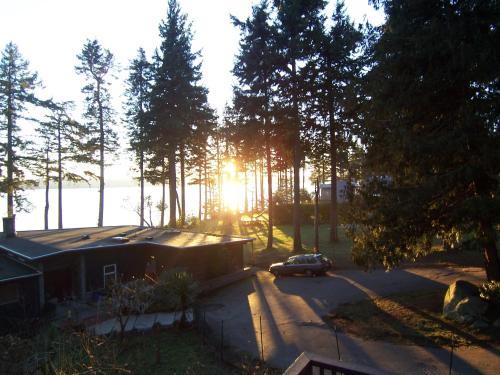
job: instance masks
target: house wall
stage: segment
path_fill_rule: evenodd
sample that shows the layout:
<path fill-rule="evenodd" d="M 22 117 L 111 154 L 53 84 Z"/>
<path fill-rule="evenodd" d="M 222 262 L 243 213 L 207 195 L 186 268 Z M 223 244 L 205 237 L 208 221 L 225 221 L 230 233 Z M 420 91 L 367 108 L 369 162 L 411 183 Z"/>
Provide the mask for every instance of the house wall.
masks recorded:
<path fill-rule="evenodd" d="M 1 320 L 8 317 L 23 318 L 31 317 L 40 313 L 40 306 L 38 296 L 38 285 L 37 281 L 38 277 L 30 277 L 27 278 L 1 283 L 0 287 L 17 288 L 19 299 L 17 302 L 6 304 L 0 303 L 0 325 L 2 325 Z"/>
<path fill-rule="evenodd" d="M 116 274 L 117 280 L 127 281 L 136 278 L 143 278 L 145 273 L 146 266 L 151 250 L 148 245 L 128 245 L 130 246 L 117 247 L 106 249 L 93 250 L 82 253 L 85 258 L 86 280 L 86 292 L 98 290 L 104 288 L 104 267 L 115 264 L 116 266 Z"/>
<path fill-rule="evenodd" d="M 201 281 L 218 277 L 243 269 L 243 244 L 217 244 L 206 246 L 178 249 L 155 244 L 126 244 L 108 248 L 94 249 L 57 255 L 43 260 L 38 264 L 38 268 L 43 272 L 43 288 L 45 295 L 45 300 L 56 302 L 66 298 L 79 298 L 90 292 L 104 289 L 104 266 L 116 265 L 116 280 L 128 281 L 134 278 L 143 278 L 146 272 L 148 262 L 155 261 L 157 275 L 166 270 L 177 268 L 184 269 L 193 274 L 194 278 Z M 82 291 L 82 285 L 86 287 Z"/>
<path fill-rule="evenodd" d="M 218 277 L 243 269 L 243 244 L 217 244 L 217 245 L 179 249 L 171 249 L 159 246 L 154 249 L 152 254 L 157 261 L 157 265 L 158 273 L 171 269 L 177 268 L 184 269 L 193 274 L 193 277 L 199 281 L 207 280 Z"/>

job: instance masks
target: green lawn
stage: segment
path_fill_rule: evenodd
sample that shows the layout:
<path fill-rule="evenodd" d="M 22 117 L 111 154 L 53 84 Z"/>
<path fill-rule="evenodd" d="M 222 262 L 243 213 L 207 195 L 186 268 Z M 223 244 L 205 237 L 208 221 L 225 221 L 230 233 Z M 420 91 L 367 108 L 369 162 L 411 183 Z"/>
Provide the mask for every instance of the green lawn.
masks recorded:
<path fill-rule="evenodd" d="M 224 220 L 208 220 L 193 228 L 196 231 L 220 234 L 246 236 L 255 238 L 254 245 L 254 250 L 257 263 L 267 263 L 293 255 L 292 251 L 293 245 L 293 229 L 292 225 L 279 225 L 273 227 L 273 250 L 267 250 L 267 217 L 263 215 L 258 223 L 247 224 L 242 220 L 238 220 L 237 216 L 228 217 Z M 340 238 L 338 242 L 333 244 L 329 242 L 329 225 L 321 225 L 319 231 L 319 242 L 320 252 L 329 257 L 333 258 L 340 267 L 353 266 L 351 259 L 351 240 L 346 237 L 344 232 L 340 227 L 338 231 Z M 301 229 L 301 233 L 304 252 L 312 252 L 314 243 L 314 225 L 303 225 Z"/>
<path fill-rule="evenodd" d="M 254 256 L 252 261 L 251 249 L 247 249 L 246 256 L 248 263 L 253 263 L 264 266 L 272 262 L 282 260 L 293 254 L 293 225 L 278 225 L 273 227 L 274 242 L 272 250 L 267 250 L 267 215 L 262 215 L 257 223 L 245 224 L 245 215 L 240 219 L 236 216 L 228 216 L 222 220 L 211 220 L 203 221 L 192 229 L 196 231 L 221 234 L 247 236 L 254 238 Z M 410 266 L 440 265 L 445 266 L 482 266 L 482 257 L 475 251 L 442 251 L 441 241 L 436 240 L 436 244 L 433 248 L 433 252 L 425 257 L 419 258 L 415 264 L 409 261 L 403 263 Z M 352 241 L 347 237 L 341 225 L 338 229 L 339 241 L 335 243 L 329 243 L 329 225 L 325 224 L 319 227 L 319 240 L 320 252 L 333 259 L 338 268 L 351 268 L 356 267 L 352 261 L 351 256 Z M 314 225 L 303 225 L 301 229 L 303 252 L 309 252 L 313 251 L 314 235 Z"/>

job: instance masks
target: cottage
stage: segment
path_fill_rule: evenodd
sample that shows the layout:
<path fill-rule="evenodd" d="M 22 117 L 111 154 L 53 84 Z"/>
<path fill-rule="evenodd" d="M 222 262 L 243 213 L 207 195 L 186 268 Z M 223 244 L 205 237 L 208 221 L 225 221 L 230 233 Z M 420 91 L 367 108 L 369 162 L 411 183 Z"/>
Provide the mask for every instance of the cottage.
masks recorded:
<path fill-rule="evenodd" d="M 0 316 L 15 316 L 22 317 L 31 316 L 37 313 L 39 309 L 37 294 L 38 292 L 38 281 L 40 277 L 40 272 L 9 257 L 4 255 L 0 255 Z"/>
<path fill-rule="evenodd" d="M 32 290 L 34 285 L 37 292 L 34 304 L 34 311 L 39 311 L 47 301 L 59 301 L 70 298 L 85 299 L 91 298 L 94 292 L 104 289 L 109 283 L 119 280 L 125 281 L 146 276 L 153 277 L 165 270 L 173 268 L 183 268 L 191 272 L 197 280 L 204 281 L 242 270 L 244 265 L 243 247 L 254 239 L 171 230 L 133 226 L 116 226 L 112 227 L 86 228 L 40 231 L 6 232 L 0 242 L 0 255 L 5 262 L 5 268 L 12 272 L 17 267 L 19 276 L 29 275 Z"/>
<path fill-rule="evenodd" d="M 346 195 L 347 181 L 338 179 L 336 183 L 337 202 L 342 203 L 346 202 Z M 319 199 L 322 202 L 329 202 L 331 198 L 331 184 L 320 184 Z"/>

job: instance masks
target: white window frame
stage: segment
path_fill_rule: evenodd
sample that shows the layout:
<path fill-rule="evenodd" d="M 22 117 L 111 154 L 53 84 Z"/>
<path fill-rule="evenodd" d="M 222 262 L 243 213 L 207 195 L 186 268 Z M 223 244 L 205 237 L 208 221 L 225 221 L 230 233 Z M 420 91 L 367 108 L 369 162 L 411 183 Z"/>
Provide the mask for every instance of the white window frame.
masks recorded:
<path fill-rule="evenodd" d="M 103 268 L 103 287 L 106 288 L 106 280 L 108 276 L 113 276 L 115 283 L 117 280 L 117 268 L 116 264 L 111 264 L 107 265 L 104 265 Z M 107 268 L 110 268 L 111 266 L 112 270 L 113 271 L 108 271 Z"/>

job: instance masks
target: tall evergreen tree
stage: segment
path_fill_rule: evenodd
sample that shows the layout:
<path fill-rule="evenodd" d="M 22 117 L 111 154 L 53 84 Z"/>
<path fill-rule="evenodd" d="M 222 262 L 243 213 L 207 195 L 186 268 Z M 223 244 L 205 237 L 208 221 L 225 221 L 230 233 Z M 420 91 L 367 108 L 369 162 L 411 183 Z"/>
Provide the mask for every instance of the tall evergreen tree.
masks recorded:
<path fill-rule="evenodd" d="M 300 226 L 301 215 L 300 206 L 300 167 L 303 156 L 300 133 L 303 123 L 301 113 L 303 102 L 302 94 L 306 89 L 301 85 L 305 82 L 300 79 L 301 73 L 301 68 L 317 51 L 311 48 L 318 44 L 314 42 L 319 37 L 323 21 L 321 13 L 326 3 L 324 0 L 274 0 L 274 4 L 277 9 L 276 27 L 278 31 L 277 48 L 282 58 L 279 65 L 280 81 L 280 101 L 285 108 L 285 118 L 283 122 L 288 124 L 288 136 L 291 141 L 293 153 L 293 237 L 293 251 L 297 252 L 302 249 Z"/>
<path fill-rule="evenodd" d="M 140 208 L 139 212 L 140 218 L 140 226 L 144 226 L 144 185 L 145 181 L 144 174 L 148 141 L 147 134 L 150 121 L 150 106 L 152 79 L 152 66 L 147 60 L 144 49 L 139 48 L 137 57 L 131 61 L 127 83 L 126 94 L 127 99 L 125 107 L 128 132 L 130 143 L 130 150 L 134 152 L 135 158 L 139 168 L 140 198 Z"/>
<path fill-rule="evenodd" d="M 360 31 L 355 28 L 346 13 L 343 1 L 337 1 L 332 17 L 332 26 L 320 37 L 318 47 L 319 53 L 307 68 L 313 89 L 311 93 L 312 101 L 316 104 L 315 108 L 320 114 L 320 119 L 326 119 L 326 136 L 329 140 L 330 180 L 331 186 L 330 209 L 330 241 L 335 243 L 338 239 L 337 228 L 338 223 L 337 196 L 337 174 L 339 154 L 347 152 L 347 140 L 343 135 L 351 133 L 349 127 L 349 109 L 355 93 L 355 81 L 360 72 L 359 51 L 363 35 Z"/>
<path fill-rule="evenodd" d="M 55 181 L 58 185 L 58 229 L 63 229 L 63 181 L 67 181 L 76 183 L 81 182 L 88 182 L 88 177 L 93 175 L 90 171 L 83 171 L 83 173 L 76 173 L 69 170 L 66 165 L 68 162 L 73 163 L 85 162 L 88 159 L 83 155 L 86 147 L 82 141 L 82 138 L 85 132 L 85 128 L 71 117 L 70 112 L 74 103 L 69 102 L 55 103 L 53 101 L 50 105 L 50 113 L 45 120 L 40 122 L 37 131 L 38 138 L 41 143 L 38 150 L 39 176 L 43 178 L 46 191 L 45 198 L 45 229 L 48 229 L 49 193 L 50 182 Z"/>
<path fill-rule="evenodd" d="M 108 50 L 103 48 L 97 40 L 87 40 L 84 45 L 81 53 L 77 57 L 80 63 L 75 68 L 77 73 L 84 77 L 86 83 L 81 92 L 85 95 L 86 109 L 84 115 L 87 120 L 87 130 L 88 140 L 87 145 L 88 161 L 99 166 L 99 207 L 98 220 L 97 224 L 99 227 L 103 226 L 104 203 L 105 171 L 105 154 L 109 152 L 115 152 L 117 145 L 117 136 L 115 132 L 112 128 L 114 121 L 113 117 L 114 113 L 111 104 L 111 100 L 109 90 L 111 72 L 114 66 L 114 58 L 112 53 Z"/>
<path fill-rule="evenodd" d="M 267 175 L 268 213 L 267 249 L 271 249 L 273 245 L 273 197 L 271 140 L 273 129 L 271 112 L 272 110 L 276 67 L 277 59 L 275 47 L 276 32 L 271 22 L 267 1 L 263 0 L 259 5 L 253 7 L 252 17 L 243 22 L 233 18 L 233 23 L 241 29 L 240 50 L 232 73 L 238 78 L 239 86 L 235 96 L 235 104 L 247 120 L 256 122 L 263 131 L 264 138 Z M 252 130 L 252 139 L 261 142 L 256 132 Z"/>
<path fill-rule="evenodd" d="M 500 281 L 500 267 L 497 244 L 500 207 L 499 177 L 500 173 L 500 130 L 498 95 L 500 87 L 499 71 L 500 61 L 500 34 L 498 28 L 499 2 L 490 0 L 454 1 L 449 0 L 431 1 L 388 0 L 375 2 L 384 7 L 388 21 L 380 30 L 380 35 L 372 50 L 372 69 L 366 77 L 366 98 L 365 127 L 362 139 L 367 149 L 365 167 L 371 175 L 362 186 L 354 218 L 358 224 L 353 227 L 354 246 L 353 254 L 358 262 L 370 266 L 381 262 L 387 267 L 396 266 L 402 259 L 412 259 L 429 251 L 436 235 L 455 245 L 474 245 L 483 250 L 487 279 Z"/>
<path fill-rule="evenodd" d="M 7 217 L 13 217 L 15 210 L 24 210 L 26 201 L 20 193 L 28 182 L 25 177 L 25 171 L 30 162 L 26 150 L 29 143 L 20 134 L 20 128 L 18 120 L 27 119 L 24 113 L 28 104 L 39 105 L 44 104 L 35 97 L 35 89 L 39 84 L 36 73 L 30 72 L 28 61 L 24 60 L 15 44 L 11 42 L 6 45 L 1 55 L 0 66 L 0 130 L 2 134 L 1 151 L 5 154 L 1 168 L 6 168 L 6 176 L 0 173 L 0 191 L 7 194 Z"/>
<path fill-rule="evenodd" d="M 176 227 L 176 153 L 191 128 L 190 112 L 193 107 L 193 101 L 199 96 L 199 88 L 196 84 L 201 78 L 200 65 L 196 63 L 199 54 L 192 52 L 191 46 L 192 36 L 190 27 L 176 0 L 169 0 L 167 16 L 160 26 L 160 36 L 162 40 L 160 48 L 161 53 L 156 55 L 157 61 L 155 62 L 154 81 L 151 97 L 151 108 L 152 116 L 151 137 L 167 149 L 169 187 L 170 215 L 169 226 Z"/>

